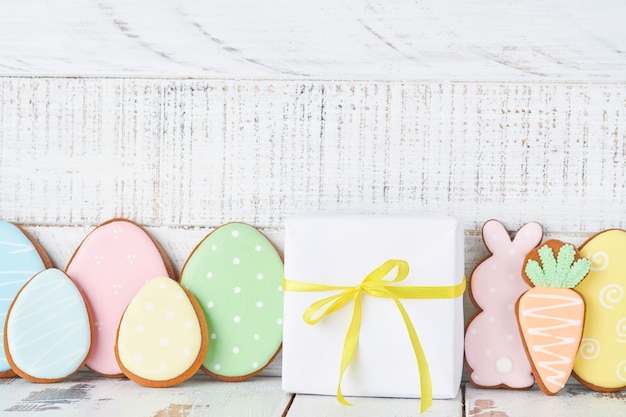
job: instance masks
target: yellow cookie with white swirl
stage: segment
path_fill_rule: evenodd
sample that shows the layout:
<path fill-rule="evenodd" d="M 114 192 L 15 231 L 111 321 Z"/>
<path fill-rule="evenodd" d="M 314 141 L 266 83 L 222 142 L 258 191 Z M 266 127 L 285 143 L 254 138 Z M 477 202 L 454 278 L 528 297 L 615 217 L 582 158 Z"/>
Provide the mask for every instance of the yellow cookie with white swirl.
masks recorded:
<path fill-rule="evenodd" d="M 586 303 L 585 324 L 581 344 L 573 366 L 575 377 L 583 384 L 596 391 L 618 391 L 626 388 L 626 301 L 624 297 L 626 289 L 626 230 L 610 229 L 597 234 L 584 243 L 579 250 L 581 255 L 591 260 L 591 269 L 586 279 L 575 288 L 584 298 Z"/>
<path fill-rule="evenodd" d="M 118 330 L 115 351 L 120 368 L 128 378 L 142 385 L 150 387 L 167 387 L 175 385 L 193 376 L 199 369 L 208 347 L 208 330 L 200 307 L 192 294 L 187 292 L 179 283 L 167 277 L 159 277 L 151 280 L 143 286 L 132 300 L 123 315 Z"/>

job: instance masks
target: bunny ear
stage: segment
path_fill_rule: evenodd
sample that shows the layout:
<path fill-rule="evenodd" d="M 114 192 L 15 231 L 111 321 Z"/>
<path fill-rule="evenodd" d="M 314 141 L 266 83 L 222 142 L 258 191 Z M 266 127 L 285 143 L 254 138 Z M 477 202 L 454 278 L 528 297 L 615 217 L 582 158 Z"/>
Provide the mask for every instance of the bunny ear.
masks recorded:
<path fill-rule="evenodd" d="M 538 223 L 534 222 L 530 222 L 521 227 L 516 234 L 514 240 L 513 238 L 513 243 L 515 247 L 525 252 L 528 252 L 535 248 L 541 241 L 543 237 L 543 230 L 542 226 Z"/>
<path fill-rule="evenodd" d="M 505 243 L 507 247 L 511 240 L 509 234 L 503 225 L 498 221 L 493 219 L 486 222 L 483 227 L 482 232 L 484 242 L 486 247 L 493 253 L 502 248 Z"/>

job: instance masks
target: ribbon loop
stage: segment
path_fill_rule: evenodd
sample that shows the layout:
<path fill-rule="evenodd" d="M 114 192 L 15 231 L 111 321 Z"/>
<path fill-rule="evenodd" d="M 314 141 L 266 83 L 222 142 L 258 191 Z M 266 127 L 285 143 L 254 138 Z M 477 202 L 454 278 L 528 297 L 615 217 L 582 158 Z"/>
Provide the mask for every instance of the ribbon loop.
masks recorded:
<path fill-rule="evenodd" d="M 303 320 L 310 325 L 315 325 L 328 315 L 340 309 L 353 299 L 354 303 L 353 313 L 344 342 L 341 361 L 339 379 L 337 389 L 337 400 L 344 405 L 351 405 L 343 396 L 341 388 L 343 377 L 356 352 L 360 331 L 362 314 L 361 309 L 362 293 L 379 298 L 391 298 L 397 307 L 403 319 L 415 356 L 420 379 L 421 403 L 421 412 L 426 411 L 432 404 L 432 384 L 427 360 L 415 329 L 409 315 L 399 299 L 401 298 L 418 299 L 456 298 L 463 294 L 466 285 L 465 276 L 460 284 L 453 286 L 398 286 L 389 284 L 401 282 L 407 278 L 409 273 L 409 263 L 403 260 L 389 259 L 369 273 L 358 286 L 335 286 L 307 283 L 283 279 L 283 290 L 288 291 L 302 292 L 341 291 L 333 296 L 324 298 L 312 304 L 304 311 Z M 390 280 L 384 279 L 396 268 L 396 276 Z"/>

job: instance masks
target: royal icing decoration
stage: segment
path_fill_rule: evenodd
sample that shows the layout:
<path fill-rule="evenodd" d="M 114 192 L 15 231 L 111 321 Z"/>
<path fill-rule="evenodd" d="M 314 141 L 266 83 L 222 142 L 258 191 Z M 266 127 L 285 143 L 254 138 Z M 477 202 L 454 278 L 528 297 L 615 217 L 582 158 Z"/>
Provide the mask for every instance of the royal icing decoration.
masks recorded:
<path fill-rule="evenodd" d="M 607 391 L 618 391 L 626 388 L 626 300 L 624 296 L 626 285 L 626 231 L 615 229 L 602 232 L 588 240 L 580 249 L 580 254 L 592 261 L 589 275 L 575 289 L 584 296 L 586 304 L 585 326 L 580 347 L 574 363 L 573 370 L 577 379 L 592 389 Z"/>
<path fill-rule="evenodd" d="M 24 286 L 15 299 L 8 314 L 6 325 L 6 353 L 13 369 L 21 376 L 30 380 L 41 382 L 55 382 L 63 379 L 77 371 L 85 362 L 91 346 L 91 329 L 89 315 L 85 301 L 73 282 L 59 269 L 48 269 L 36 275 Z"/>
<path fill-rule="evenodd" d="M 525 261 L 523 270 L 524 276 L 535 286 L 520 297 L 517 304 L 517 313 L 520 331 L 539 387 L 548 395 L 554 395 L 563 388 L 572 371 L 573 361 L 579 346 L 583 330 L 585 304 L 582 296 L 573 289 L 589 272 L 590 262 L 585 258 L 580 258 L 573 245 L 554 240 L 550 240 L 528 254 Z"/>
<path fill-rule="evenodd" d="M 282 288 L 283 264 L 280 256 L 270 242 L 253 227 L 240 223 L 230 223 L 217 229 L 206 237 L 194 250 L 187 261 L 181 274 L 181 284 L 195 295 L 201 306 L 209 329 L 209 348 L 203 363 L 203 370 L 219 379 L 228 380 L 241 380 L 256 374 L 269 364 L 280 349 L 282 337 L 283 297 Z"/>
<path fill-rule="evenodd" d="M 207 347 L 207 329 L 201 312 L 193 296 L 187 294 L 177 282 L 167 277 L 159 277 L 150 281 L 142 287 L 133 299 L 124 313 L 118 332 L 116 351 L 119 362 L 126 375 L 142 385 L 163 387 L 172 386 L 189 378 L 199 369 Z"/>
<path fill-rule="evenodd" d="M 98 227 L 86 237 L 70 261 L 66 272 L 83 292 L 91 310 L 94 327 L 93 347 L 86 364 L 93 371 L 106 376 L 123 376 L 122 372 L 117 362 L 114 351 L 117 329 L 122 315 L 128 304 L 144 284 L 156 277 L 173 275 L 171 267 L 157 245 L 143 228 L 128 220 L 118 219 L 108 222 Z"/>
<path fill-rule="evenodd" d="M 36 274 L 51 265 L 45 254 L 43 260 L 37 248 L 25 233 L 18 227 L 8 222 L 0 221 L 0 329 L 4 329 L 7 312 L 16 295 L 25 283 Z M 12 370 L 5 354 L 4 343 L 4 338 L 0 337 L 0 377 L 6 377 L 15 375 Z"/>
<path fill-rule="evenodd" d="M 470 379 L 473 384 L 482 387 L 506 387 L 518 389 L 532 386 L 534 382 L 532 371 L 519 334 L 517 319 L 514 307 L 519 296 L 530 288 L 521 275 L 525 255 L 541 242 L 543 235 L 542 227 L 537 223 L 529 223 L 520 228 L 512 241 L 503 225 L 496 220 L 489 220 L 483 227 L 483 240 L 491 255 L 480 263 L 473 271 L 470 280 L 470 298 L 480 311 L 469 320 L 465 337 L 465 359 L 470 372 Z"/>

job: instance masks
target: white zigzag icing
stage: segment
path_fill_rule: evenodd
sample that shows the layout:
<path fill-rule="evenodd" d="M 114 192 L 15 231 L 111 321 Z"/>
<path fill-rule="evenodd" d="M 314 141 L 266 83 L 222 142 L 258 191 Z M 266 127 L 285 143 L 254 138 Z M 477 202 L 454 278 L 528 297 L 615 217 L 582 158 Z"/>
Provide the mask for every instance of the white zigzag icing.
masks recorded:
<path fill-rule="evenodd" d="M 525 295 L 529 298 L 538 298 L 556 300 L 562 300 L 562 302 L 558 302 L 553 305 L 526 309 L 522 311 L 522 316 L 546 320 L 550 320 L 559 324 L 549 325 L 551 326 L 528 328 L 528 334 L 546 337 L 557 340 L 557 342 L 544 344 L 540 344 L 532 346 L 533 351 L 541 352 L 556 359 L 552 361 L 541 361 L 538 366 L 553 373 L 545 379 L 549 382 L 560 387 L 565 385 L 560 381 L 567 376 L 564 372 L 554 368 L 553 365 L 569 364 L 573 359 L 554 352 L 549 348 L 565 345 L 570 345 L 576 342 L 574 338 L 558 336 L 553 335 L 551 331 L 559 329 L 581 325 L 581 320 L 549 315 L 544 313 L 549 310 L 558 310 L 565 307 L 581 305 L 583 301 L 577 297 L 543 294 L 529 294 Z"/>

